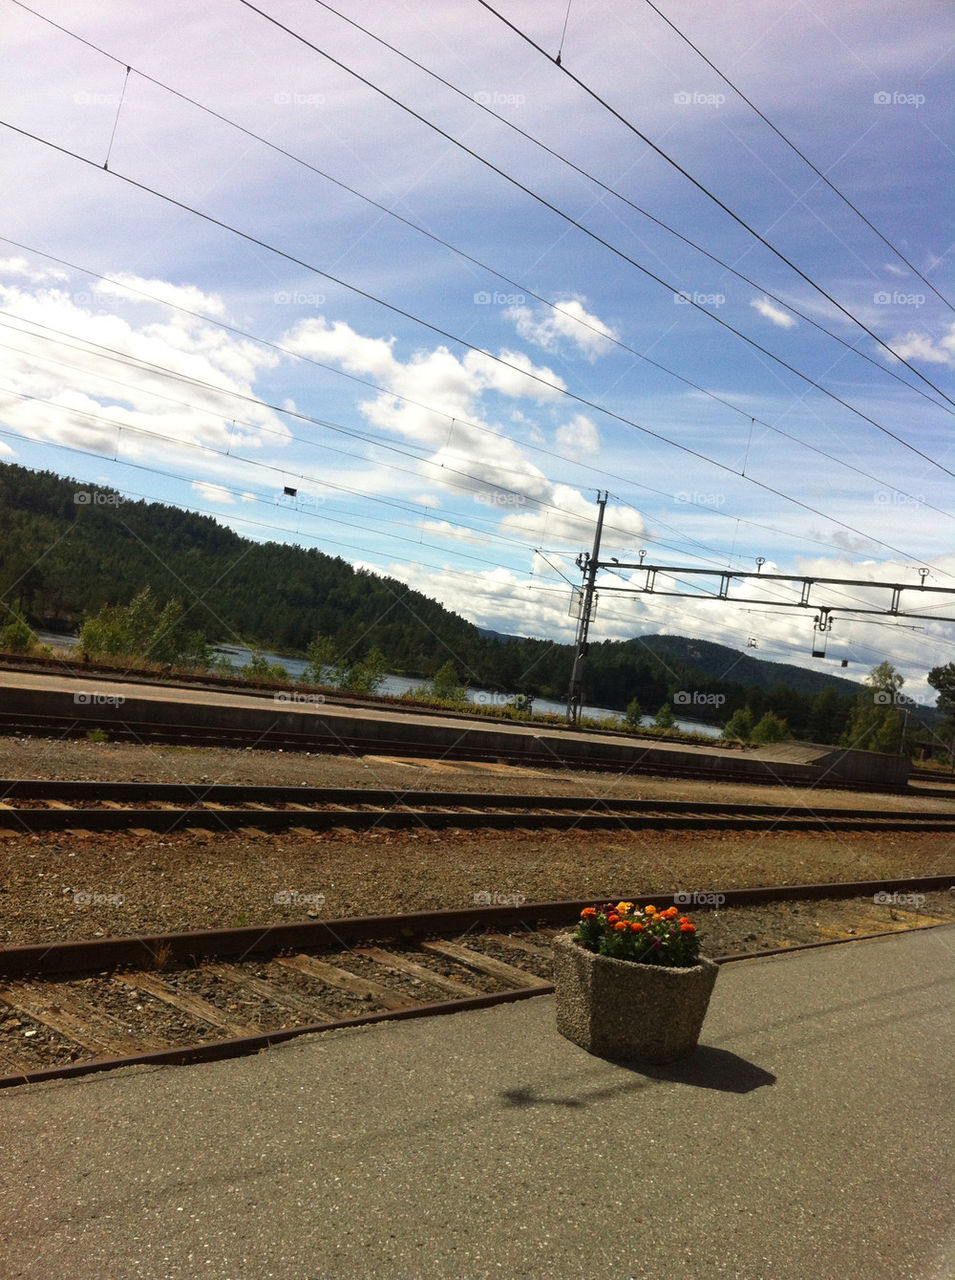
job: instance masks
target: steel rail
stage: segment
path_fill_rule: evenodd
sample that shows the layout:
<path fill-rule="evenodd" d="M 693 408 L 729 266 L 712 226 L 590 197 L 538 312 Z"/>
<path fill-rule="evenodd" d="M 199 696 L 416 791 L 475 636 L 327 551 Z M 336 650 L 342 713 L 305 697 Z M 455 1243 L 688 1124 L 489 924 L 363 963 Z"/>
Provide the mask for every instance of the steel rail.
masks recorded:
<path fill-rule="evenodd" d="M 77 829 L 119 831 L 131 828 L 233 830 L 248 826 L 267 832 L 297 827 L 305 829 L 402 830 L 416 827 L 511 830 L 516 826 L 552 830 L 645 829 L 739 829 L 769 825 L 775 830 L 815 830 L 824 825 L 846 830 L 955 830 L 955 811 L 915 811 L 607 797 L 341 788 L 30 779 L 0 780 L 0 827 L 38 832 Z M 52 804 L 57 807 L 16 807 L 16 800 Z M 133 808 L 136 802 L 163 804 L 164 808 Z"/>
<path fill-rule="evenodd" d="M 0 1089 L 60 1079 L 69 1079 L 134 1065 L 178 1065 L 225 1060 L 245 1056 L 306 1035 L 337 1031 L 384 1022 L 436 1016 L 479 1009 L 553 993 L 553 984 L 541 982 L 533 987 L 508 990 L 273 1030 L 249 1036 L 231 1037 L 121 1056 L 91 1059 L 0 1076 Z M 346 934 L 357 928 L 361 938 L 400 937 L 416 936 L 435 922 L 461 924 L 463 917 L 479 916 L 484 924 L 539 922 L 572 923 L 583 904 L 574 902 L 532 904 L 511 910 L 523 915 L 502 920 L 508 909 L 430 913 L 325 922 L 325 929 L 335 928 Z M 950 885 L 951 877 L 919 877 L 900 880 L 790 886 L 770 886 L 744 890 L 728 890 L 718 896 L 724 899 L 722 905 L 743 906 L 762 902 L 833 897 L 853 897 L 865 892 L 903 888 L 907 890 L 940 888 Z M 797 951 L 898 936 L 897 930 L 800 944 L 747 953 L 736 953 L 714 958 L 717 964 L 769 958 Z M 99 948 L 115 940 L 80 944 Z M 235 933 L 242 931 L 210 931 L 207 936 Z M 639 905 L 648 905 L 650 897 L 635 898 Z M 204 935 L 163 935 L 166 939 Z M 657 902 L 674 895 L 652 895 Z M 342 947 L 344 938 L 338 938 L 335 945 Z M 938 924 L 917 927 L 924 928 L 944 927 Z M 7 952 L 0 950 L 0 963 Z M 56 944 L 62 948 L 78 944 Z"/>
<path fill-rule="evenodd" d="M 399 914 L 275 923 L 233 928 L 17 945 L 0 947 L 0 979 L 28 976 L 43 977 L 98 971 L 128 966 L 155 967 L 157 955 L 163 955 L 169 963 L 193 964 L 203 957 L 248 959 L 289 949 L 332 950 L 366 941 L 405 940 L 429 935 L 457 935 L 478 927 L 497 926 L 515 928 L 568 923 L 595 899 L 585 899 L 447 909 Z M 955 885 L 955 873 L 850 882 L 830 882 L 717 890 L 679 891 L 627 897 L 639 907 L 674 900 L 688 910 L 730 909 L 773 902 L 868 896 L 883 893 L 943 890 Z"/>
<path fill-rule="evenodd" d="M 278 785 L 53 779 L 0 779 L 0 804 L 15 800 L 71 800 L 89 803 L 147 801 L 186 804 L 210 803 L 289 804 L 403 808 L 456 807 L 483 809 L 603 811 L 609 813 L 639 811 L 679 814 L 715 814 L 769 816 L 787 816 L 805 809 L 806 816 L 827 818 L 843 816 L 865 818 L 899 817 L 955 818 L 955 807 L 950 814 L 932 810 L 915 815 L 915 811 L 792 804 L 739 803 L 735 801 L 681 801 L 658 797 L 636 797 L 519 793 L 488 791 L 447 791 L 394 788 L 320 787 L 301 785 Z"/>
<path fill-rule="evenodd" d="M 74 809 L 0 808 L 0 828 L 32 833 L 83 830 L 98 832 L 149 830 L 168 833 L 182 828 L 226 832 L 245 830 L 267 834 L 296 828 L 313 832 L 343 829 L 359 832 L 373 830 L 485 830 L 618 831 L 689 830 L 735 831 L 765 829 L 779 832 L 839 830 L 845 832 L 955 832 L 955 816 L 912 814 L 859 818 L 846 811 L 836 817 L 755 815 L 736 817 L 644 814 L 639 811 L 548 813 L 520 810 L 507 813 L 430 809 L 395 810 L 378 812 L 352 809 L 298 811 L 283 809 Z"/>

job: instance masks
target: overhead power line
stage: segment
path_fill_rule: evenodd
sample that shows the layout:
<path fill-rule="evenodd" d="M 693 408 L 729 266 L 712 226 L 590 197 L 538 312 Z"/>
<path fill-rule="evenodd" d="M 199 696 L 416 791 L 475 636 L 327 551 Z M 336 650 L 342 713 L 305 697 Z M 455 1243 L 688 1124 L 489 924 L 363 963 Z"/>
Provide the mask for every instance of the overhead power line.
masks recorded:
<path fill-rule="evenodd" d="M 741 478 L 761 489 L 852 532 L 906 557 L 917 558 L 838 519 L 774 487 L 736 470 L 689 447 L 678 443 L 631 420 L 504 359 L 494 355 L 443 329 L 334 276 L 258 238 L 115 171 L 108 171 L 110 176 L 169 203 L 292 262 L 392 311 L 521 375 L 640 432 L 663 442 L 724 472 Z M 66 148 L 4 122 L 5 127 L 86 165 L 98 168 L 95 163 Z M 267 406 L 281 412 L 280 407 Z"/>
<path fill-rule="evenodd" d="M 682 291 L 637 261 L 495 164 L 483 157 L 434 123 L 294 30 L 258 8 L 248 0 L 238 1 L 274 25 L 416 119 L 542 205 L 660 285 L 670 293 L 684 297 L 688 304 L 776 363 L 906 447 L 911 449 L 933 465 L 941 465 L 824 386 L 808 376 Z M 948 403 L 955 406 L 955 402 L 906 361 L 886 346 L 887 351 L 904 364 Z M 846 312 L 847 316 L 869 333 L 863 324 Z M 844 309 L 832 300 L 840 310 Z M 884 346 L 877 335 L 872 334 Z"/>
<path fill-rule="evenodd" d="M 0 241 L 119 288 L 133 295 L 146 298 L 164 307 L 189 316 L 299 361 L 322 369 L 336 376 L 387 395 L 402 402 L 438 415 L 450 423 L 502 440 L 511 439 L 485 425 L 413 399 L 371 380 L 343 370 L 209 315 L 184 306 L 120 280 L 6 237 L 0 236 Z M 750 417 L 751 423 L 761 426 L 862 477 L 927 509 L 955 521 L 955 515 L 877 476 L 761 419 Z M 530 441 L 521 441 L 521 447 L 592 472 L 603 481 L 609 478 L 666 498 L 674 496 L 639 481 L 610 472 Z M 773 533 L 780 532 L 772 526 L 735 516 L 730 512 L 715 511 L 689 499 L 685 505 L 698 507 L 716 515 Z M 789 535 L 824 547 L 830 544 L 802 535 Z M 366 440 L 381 443 L 380 438 L 367 433 L 350 432 Z"/>
<path fill-rule="evenodd" d="M 109 176 L 168 203 L 285 259 L 403 317 L 536 382 L 643 434 L 659 440 L 724 472 L 744 479 L 759 488 L 850 531 L 906 557 L 911 555 L 860 531 L 847 523 L 742 472 L 664 436 L 550 381 L 479 347 L 407 311 L 271 245 L 267 242 L 144 184 L 110 169 Z M 73 151 L 1 120 L 5 127 L 18 134 L 102 172 L 98 165 Z M 955 478 L 955 474 L 934 461 L 933 464 Z M 915 450 L 928 461 L 933 461 L 919 451 Z"/>
<path fill-rule="evenodd" d="M 730 217 L 846 317 L 861 329 L 889 354 L 906 366 L 922 381 L 945 400 L 954 405 L 955 401 L 947 395 L 927 377 L 845 307 L 739 215 L 719 197 L 681 165 L 584 81 L 561 64 L 558 69 L 686 179 L 697 189 Z M 517 25 L 506 18 L 486 0 L 476 1 L 553 65 L 557 65 L 548 53 Z M 249 0 L 239 0 L 243 5 L 261 13 Z"/>
<path fill-rule="evenodd" d="M 622 193 L 541 140 L 495 110 L 489 104 L 482 102 L 446 78 L 409 55 L 385 39 L 332 6 L 324 0 L 312 0 L 317 4 L 418 70 L 451 91 L 470 105 L 491 116 L 506 128 L 528 141 L 631 209 L 748 285 L 758 290 L 766 297 L 777 303 L 821 333 L 838 343 L 873 366 L 923 397 L 936 407 L 952 412 L 922 388 L 914 385 L 898 373 L 823 325 L 818 320 L 743 273 L 736 267 L 714 254 L 692 239 L 683 234 L 633 201 Z M 461 256 L 473 262 L 549 306 L 556 305 L 536 294 L 524 284 L 512 280 L 450 245 L 445 245 Z M 684 381 L 678 373 L 668 369 L 629 347 L 624 348 L 659 368 Z M 369 201 L 390 215 L 403 221 L 407 221 L 399 215 L 373 201 Z M 694 388 L 723 403 L 727 402 L 702 388 Z M 408 224 L 430 236 L 428 232 L 409 220 Z M 746 411 L 729 404 L 736 411 L 745 415 Z M 460 144 L 469 154 L 476 155 L 470 149 Z M 124 65 L 119 58 L 115 58 L 117 65 Z M 359 192 L 352 192 L 364 199 L 368 199 Z M 332 178 L 339 185 L 345 185 Z M 14 1 L 21 4 L 21 0 Z"/>
<path fill-rule="evenodd" d="M 815 329 L 945 412 L 955 412 L 939 402 L 921 387 L 915 385 L 811 316 L 655 216 L 562 154 L 412 57 L 322 0 L 313 1 L 480 110 L 490 115 L 504 126 L 527 140 L 659 227 L 795 315 Z M 555 311 L 565 314 L 559 305 L 429 230 L 271 140 L 126 62 L 118 56 L 33 9 L 21 0 L 10 0 L 16 5 L 92 50 L 142 79 L 270 149 L 375 208 L 381 212 Z M 744 410 L 575 315 L 574 321 L 612 344 L 742 415 L 751 416 Z M 468 148 L 458 143 L 469 154 L 481 159 Z M 779 430 L 771 424 L 762 423 L 771 430 Z"/>
<path fill-rule="evenodd" d="M 209 516 L 218 521 L 229 519 L 256 527 L 308 538 L 318 543 L 319 535 L 263 521 L 255 521 L 236 512 L 228 515 L 191 505 L 182 509 Z M 46 441 L 39 441 L 12 430 L 0 429 L 0 436 L 26 441 L 41 447 L 60 449 L 102 461 L 102 454 L 75 446 Z M 400 563 L 416 567 L 434 570 L 486 584 L 486 580 L 479 572 L 456 570 L 443 565 L 404 558 Z M 335 546 L 358 552 L 372 559 L 385 560 L 389 558 L 389 553 L 328 538 L 322 533 L 321 545 Z M 184 478 L 157 468 L 124 459 L 121 465 L 176 481 Z M 527 590 L 540 594 L 559 595 L 566 599 L 564 587 L 551 587 L 527 584 Z M 532 571 L 511 569 L 506 566 L 496 565 L 518 575 L 532 578 L 536 576 Z M 155 502 L 159 500 L 150 495 L 134 494 L 146 501 Z M 230 486 L 219 485 L 238 496 L 242 491 Z M 500 604 L 500 595 L 489 594 L 485 597 Z M 344 520 L 335 523 L 348 524 Z"/>
<path fill-rule="evenodd" d="M 36 337 L 87 354 L 91 354 L 209 391 L 236 398 L 248 403 L 352 437 L 365 440 L 372 445 L 412 459 L 433 472 L 433 478 L 450 487 L 459 489 L 466 495 L 472 496 L 482 488 L 491 488 L 540 508 L 543 515 L 552 512 L 559 517 L 566 518 L 570 515 L 585 525 L 584 517 L 575 516 L 550 501 L 529 495 L 483 476 L 420 456 L 407 449 L 344 427 L 339 424 L 285 408 L 231 389 L 206 382 L 153 363 L 145 361 L 82 339 L 83 346 L 48 338 L 0 321 L 0 326 L 29 337 Z M 227 449 L 219 450 L 208 444 L 194 445 L 190 442 L 76 408 L 10 388 L 0 388 L 8 393 L 29 401 L 46 404 L 66 415 L 76 415 L 102 422 L 120 435 L 124 430 L 186 448 L 195 448 L 200 452 L 216 454 L 225 458 L 273 471 L 280 475 L 309 481 L 378 503 L 396 506 L 400 504 L 363 491 L 295 471 L 293 467 L 268 464 L 257 458 L 249 458 L 235 451 L 231 443 Z M 643 530 L 638 531 L 608 524 L 607 528 L 629 539 L 638 536 L 642 539 L 674 550 L 681 550 L 699 560 L 707 560 L 705 556 L 686 548 L 692 544 L 722 556 L 720 549 L 686 536 L 676 544 Z M 253 429 L 261 433 L 279 436 L 284 441 L 289 439 L 311 448 L 339 453 L 352 458 L 362 458 L 362 455 L 323 444 L 292 434 L 288 436 L 257 423 Z M 441 518 L 444 522 L 529 551 L 531 547 L 526 543 L 484 530 L 477 530 L 466 522 L 452 519 L 443 513 Z M 1 347 L 35 360 L 76 370 L 78 366 L 1 343 Z M 149 390 L 151 396 L 221 420 L 221 416 L 201 407 Z M 391 464 L 391 469 L 420 479 L 422 473 Z M 97 375 L 101 380 L 130 388 L 130 383 L 104 375 Z M 60 334 L 65 333 L 30 319 L 29 324 Z M 497 463 L 497 470 L 522 475 L 520 471 Z M 448 477 L 457 476 L 473 483 L 465 485 Z M 673 527 L 660 520 L 662 527 Z M 636 512 L 645 520 L 644 512 Z M 550 484 L 557 483 L 544 476 Z M 243 422 L 243 428 L 251 425 Z"/>
<path fill-rule="evenodd" d="M 108 358 L 117 359 L 124 364 L 158 373 L 176 380 L 266 408 L 273 412 L 288 416 L 320 426 L 342 431 L 346 434 L 357 436 L 361 434 L 303 413 L 270 403 L 259 398 L 230 388 L 218 386 L 134 357 L 121 353 L 109 348 L 103 348 Z M 750 477 L 742 477 L 761 488 L 766 489 L 785 500 L 803 508 L 868 540 L 908 559 L 922 560 L 910 552 L 905 551 L 814 508 L 793 497 Z M 489 483 L 484 477 L 476 477 L 458 469 L 430 462 L 398 446 L 386 444 L 382 441 L 382 446 L 400 454 L 412 457 L 419 463 L 423 462 L 441 472 L 449 471 L 453 474 L 461 475 L 471 480 L 478 480 L 483 486 Z M 17 329 L 13 326 L 7 325 L 16 331 L 29 337 L 44 337 L 22 329 Z M 50 359 L 18 348 L 12 348 L 32 358 Z M 26 321 L 37 327 L 55 332 L 62 332 L 34 321 Z M 56 339 L 62 345 L 83 351 L 84 347 L 77 347 L 72 343 Z M 704 458 L 725 471 L 733 471 L 728 466 Z M 87 348 L 97 348 L 100 344 L 93 343 L 88 340 L 82 340 Z M 675 446 L 695 456 L 703 457 L 685 446 Z M 517 490 L 510 490 L 495 482 L 495 486 L 507 492 L 517 493 Z M 538 499 L 530 499 L 544 506 L 553 506 Z M 628 537 L 633 537 L 633 532 L 629 530 L 617 530 L 627 533 Z M 72 338 L 76 335 L 66 335 Z M 735 476 L 740 473 L 732 472 Z"/>
<path fill-rule="evenodd" d="M 335 64 L 388 99 L 426 125 L 482 163 L 486 165 L 505 179 L 536 200 L 582 231 L 590 237 L 630 264 L 656 282 L 660 284 L 675 296 L 683 296 L 680 290 L 670 283 L 657 276 L 607 241 L 598 236 L 576 220 L 572 218 L 554 205 L 506 173 L 501 169 L 485 159 L 459 141 L 448 134 L 416 112 L 358 74 L 301 36 L 257 9 L 255 11 L 268 20 L 297 39 L 322 56 L 327 58 Z M 707 316 L 764 355 L 792 373 L 805 382 L 835 401 L 854 414 L 905 447 L 910 449 L 935 466 L 939 466 L 943 470 L 947 470 L 942 465 L 925 454 L 896 433 L 887 428 L 849 403 L 821 384 L 810 378 L 780 357 L 722 319 L 691 298 L 687 297 L 687 303 Z M 356 191 L 312 166 L 281 147 L 276 147 L 271 143 L 241 126 L 235 124 L 227 118 L 178 92 L 164 85 L 160 81 L 148 76 L 143 76 L 147 80 L 164 88 L 198 108 L 233 126 L 267 146 L 272 147 L 287 157 L 322 176 L 336 183 L 362 199 L 369 199 L 361 193 Z M 436 236 L 412 221 L 405 219 L 373 201 L 368 201 L 385 212 L 432 239 L 436 240 L 453 252 L 472 262 L 518 288 L 523 289 L 531 295 L 556 311 L 561 311 L 560 306 L 542 297 L 519 282 L 515 281 L 467 254 L 461 250 Z M 616 339 L 609 337 L 600 330 L 584 321 L 578 321 L 603 337 L 628 351 L 632 354 L 669 374 L 678 378 L 703 394 L 724 404 L 735 412 L 748 416 L 745 411 L 734 405 L 722 397 L 718 396 L 672 370 L 650 359 L 639 352 Z M 117 63 L 121 63 L 120 59 L 72 32 L 56 23 L 51 22 L 53 26 L 92 48 Z M 893 371 L 887 370 L 877 362 L 873 361 L 863 353 L 859 352 L 849 344 L 837 338 L 849 350 L 861 355 L 883 371 L 888 372 L 891 376 L 896 377 Z M 140 184 L 136 184 L 133 179 L 127 178 L 123 175 L 119 175 L 126 181 L 140 186 L 144 190 L 150 191 L 173 203 L 179 203 L 164 195 Z M 791 436 L 769 423 L 763 423 L 767 428 L 796 441 L 803 443 L 798 437 Z M 27 136 L 51 146 L 57 146 L 44 139 L 38 138 L 24 130 L 16 130 Z M 13 2 L 33 13 L 37 12 L 22 4 L 22 0 L 13 0 Z M 928 397 L 933 404 L 947 412 L 952 411 Z M 94 163 L 71 152 L 65 152 L 89 164 Z M 903 384 L 913 390 L 919 390 L 903 379 L 899 379 Z M 189 207 L 180 205 L 184 208 L 203 217 L 208 217 Z M 829 331 L 817 325 L 825 333 L 832 337 L 836 337 Z M 347 288 L 352 287 L 341 281 L 335 281 Z M 255 6 L 248 5 L 248 0 L 239 0 L 253 9 Z M 15 129 L 17 127 L 8 124 L 7 127 Z M 326 278 L 335 279 L 325 273 L 321 274 L 326 274 Z M 308 268 L 317 272 L 317 268 Z M 782 302 L 782 305 L 788 306 L 789 304 Z M 42 19 L 43 15 L 35 14 Z M 808 445 L 805 447 L 814 448 L 814 446 Z M 955 475 L 955 473 L 949 472 L 947 474 Z M 315 0 L 320 4 L 322 0 Z M 52 20 L 43 18 L 49 22 Z M 802 315 L 801 311 L 796 313 Z M 835 461 L 842 461 L 835 459 L 831 459 Z M 364 28 L 359 28 L 364 32 Z M 924 395 L 924 391 L 919 393 Z M 831 455 L 823 455 L 829 457 Z M 66 149 L 56 148 L 62 150 Z"/>
<path fill-rule="evenodd" d="M 336 185 L 394 219 L 446 248 L 460 257 L 561 314 L 568 314 L 560 305 L 538 294 L 527 285 L 504 274 L 433 233 L 426 228 L 391 209 L 308 162 L 282 147 L 157 79 L 124 63 L 121 59 L 34 10 L 20 0 L 12 0 L 12 2 L 120 66 L 126 66 L 127 74 L 132 70 L 143 79 L 159 87 L 236 130 Z M 771 423 L 754 416 L 746 410 L 653 359 L 578 316 L 573 316 L 574 321 L 610 343 L 675 378 L 704 395 L 782 437 L 809 449 L 824 458 L 890 488 L 895 487 L 836 456 Z M 928 399 L 939 408 L 945 408 L 929 396 L 921 388 L 915 387 L 897 374 L 822 326 L 763 287 L 738 272 L 691 241 L 685 241 L 730 271 L 794 312 L 825 334 L 835 339 L 849 350 L 863 358 L 907 387 Z M 501 122 L 542 148 L 645 215 L 669 231 L 673 230 L 625 198 L 608 186 L 551 149 L 492 110 L 484 104 L 474 103 Z M 474 101 L 469 95 L 376 35 L 320 0 L 313 0 L 323 7 L 398 55 L 470 102 Z M 909 497 L 915 497 L 902 490 L 895 490 Z M 251 335 L 256 342 L 263 340 Z M 283 350 L 275 344 L 270 344 L 276 349 Z M 950 514 L 933 507 L 942 514 Z M 334 370 L 341 375 L 342 371 Z"/>
<path fill-rule="evenodd" d="M 644 1 L 720 78 L 812 171 L 833 193 L 839 197 L 884 244 L 951 310 L 955 310 L 954 306 L 903 253 L 893 242 L 889 240 L 853 202 L 805 154 L 718 66 L 665 14 L 650 0 Z"/>

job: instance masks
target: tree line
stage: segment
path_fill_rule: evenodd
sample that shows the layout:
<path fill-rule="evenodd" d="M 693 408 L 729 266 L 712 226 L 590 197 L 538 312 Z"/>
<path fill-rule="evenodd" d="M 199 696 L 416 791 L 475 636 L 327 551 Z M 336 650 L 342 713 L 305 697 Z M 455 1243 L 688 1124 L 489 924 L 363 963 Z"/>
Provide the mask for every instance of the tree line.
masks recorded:
<path fill-rule="evenodd" d="M 31 627 L 80 632 L 90 656 L 117 654 L 125 643 L 162 665 L 210 665 L 212 644 L 230 643 L 308 656 L 314 669 L 343 688 L 368 689 L 384 671 L 431 680 L 440 670 L 445 687 L 470 686 L 556 700 L 566 697 L 573 659 L 572 646 L 542 639 L 489 634 L 420 593 L 313 548 L 248 541 L 209 518 L 157 503 L 127 501 L 110 490 L 96 490 L 97 501 L 77 501 L 77 494 L 91 494 L 73 480 L 0 463 L 0 623 L 13 641 Z M 811 692 L 780 682 L 767 688 L 716 678 L 670 650 L 659 652 L 646 639 L 592 643 L 585 666 L 585 700 L 623 712 L 634 703 L 651 717 L 669 708 L 676 716 L 733 726 L 739 738 L 763 723 L 766 734 L 782 723 L 788 736 L 835 744 L 849 737 L 875 749 L 891 749 L 896 703 L 873 700 L 872 687 L 849 695 L 842 680 Z"/>

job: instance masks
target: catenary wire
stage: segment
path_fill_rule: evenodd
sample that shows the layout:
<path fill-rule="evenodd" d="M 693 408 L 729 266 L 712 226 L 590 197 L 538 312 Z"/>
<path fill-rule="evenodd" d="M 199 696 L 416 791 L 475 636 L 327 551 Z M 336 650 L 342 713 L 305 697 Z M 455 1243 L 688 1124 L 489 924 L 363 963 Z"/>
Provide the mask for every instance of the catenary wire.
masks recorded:
<path fill-rule="evenodd" d="M 330 372 L 336 376 L 388 395 L 405 403 L 438 415 L 467 429 L 477 431 L 499 439 L 511 439 L 485 425 L 457 416 L 394 391 L 371 380 L 346 371 L 208 315 L 189 308 L 115 278 L 95 272 L 88 268 L 1 235 L 0 242 L 9 244 L 137 295 L 293 358 Z M 754 417 L 739 408 L 740 413 L 749 417 L 752 424 L 757 424 L 843 467 L 949 519 L 955 520 L 955 515 L 909 492 L 774 425 Z M 627 483 L 662 496 L 672 496 L 629 478 L 616 475 L 530 441 L 521 441 L 521 447 L 590 470 L 596 474 Z M 736 406 L 682 378 L 689 385 L 731 408 Z M 756 527 L 774 531 L 772 527 L 756 523 Z"/>
<path fill-rule="evenodd" d="M 860 349 L 793 304 L 739 271 L 737 267 L 725 261 L 648 211 L 587 170 L 495 110 L 489 105 L 481 101 L 372 31 L 333 7 L 324 0 L 311 0 L 313 2 L 376 42 L 461 98 L 492 117 L 507 128 L 528 141 L 659 227 L 713 262 L 740 280 L 763 293 L 765 297 L 773 300 L 816 329 L 924 398 L 936 407 L 950 413 L 955 411 L 940 403 L 923 389 L 902 378 L 900 374 Z M 501 276 L 507 283 L 512 284 L 550 306 L 555 305 L 518 282 L 514 282 L 505 276 Z M 634 351 L 641 358 L 682 380 L 682 376 Z M 383 206 L 375 206 L 397 218 L 402 217 Z M 409 220 L 409 224 L 427 235 L 431 234 Z M 467 254 L 453 246 L 447 246 L 467 259 Z M 477 263 L 494 274 L 500 274 L 484 264 Z M 745 415 L 746 411 L 729 404 L 731 408 Z M 352 192 L 363 199 L 368 199 L 359 192 Z M 119 58 L 114 58 L 118 65 L 124 65 Z M 703 390 L 712 397 L 714 393 Z M 331 177 L 332 182 L 339 181 Z M 721 396 L 714 397 L 722 401 Z M 14 0 L 16 4 L 22 0 Z"/>
<path fill-rule="evenodd" d="M 752 236 L 883 348 L 888 353 L 905 365 L 923 382 L 951 404 L 955 402 L 920 371 L 840 303 L 733 210 L 703 183 L 697 179 L 585 82 L 562 65 L 557 68 L 685 178 L 698 190 L 721 209 Z M 519 27 L 507 19 L 486 0 L 476 1 L 553 65 L 553 60 L 547 52 Z M 239 0 L 244 6 L 255 9 L 249 0 Z"/>
<path fill-rule="evenodd" d="M 720 78 L 812 171 L 816 176 L 856 214 L 861 220 L 950 310 L 955 310 L 952 304 L 939 290 L 905 255 L 895 244 L 886 237 L 841 189 L 837 187 L 775 123 L 690 39 L 681 28 L 650 0 L 644 1 Z"/>
<path fill-rule="evenodd" d="M 613 411 L 485 350 L 396 305 L 343 280 L 213 216 L 115 171 L 109 171 L 110 176 L 172 205 L 281 257 L 403 317 L 536 382 L 643 434 L 662 441 L 727 473 L 739 476 L 758 487 L 848 530 L 875 542 L 880 541 L 788 494 L 742 473 L 685 445 L 680 444 Z M 4 121 L 0 121 L 3 126 L 20 135 L 90 167 L 99 168 L 94 162 L 69 149 Z M 927 461 L 955 478 L 955 474 L 911 445 L 906 445 Z M 908 558 L 917 558 L 886 543 L 880 544 Z"/>

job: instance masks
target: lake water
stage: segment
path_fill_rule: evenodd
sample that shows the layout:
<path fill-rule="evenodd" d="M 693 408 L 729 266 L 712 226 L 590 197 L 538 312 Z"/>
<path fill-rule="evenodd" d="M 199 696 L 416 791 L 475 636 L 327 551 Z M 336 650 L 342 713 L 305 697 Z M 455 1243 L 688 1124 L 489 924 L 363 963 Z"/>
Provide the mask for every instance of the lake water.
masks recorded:
<path fill-rule="evenodd" d="M 428 681 L 388 674 L 377 691 L 381 695 L 397 697 L 411 690 L 426 688 Z M 280 663 L 294 680 L 303 675 L 307 665 L 306 660 L 290 657 L 283 657 L 263 650 L 263 657 L 270 663 Z M 252 650 L 239 646 L 223 645 L 216 648 L 216 652 L 228 658 L 235 668 L 241 668 L 249 662 Z M 721 731 L 719 727 L 676 717 L 675 724 L 680 730 L 716 738 L 720 736 Z M 467 689 L 468 700 L 479 705 L 499 705 L 508 700 L 508 695 L 477 689 Z M 566 703 L 535 697 L 533 704 L 534 711 L 541 714 L 555 714 L 563 717 L 566 712 Z M 583 705 L 582 715 L 611 723 L 622 719 L 621 713 L 607 708 Z M 64 647 L 75 647 L 78 643 L 78 637 L 38 633 L 41 643 Z M 641 722 L 645 726 L 652 725 L 652 717 L 644 717 Z"/>

